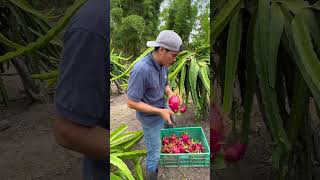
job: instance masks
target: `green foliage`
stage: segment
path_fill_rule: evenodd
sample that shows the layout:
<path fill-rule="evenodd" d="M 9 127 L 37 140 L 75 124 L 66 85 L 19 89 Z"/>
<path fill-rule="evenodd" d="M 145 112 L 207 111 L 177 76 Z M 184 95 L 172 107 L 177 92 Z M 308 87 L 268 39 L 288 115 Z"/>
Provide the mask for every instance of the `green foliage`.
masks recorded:
<path fill-rule="evenodd" d="M 142 138 L 143 136 L 143 131 L 139 131 L 124 133 L 128 126 L 122 123 L 116 130 L 111 131 L 110 136 L 110 162 L 111 166 L 110 171 L 110 175 L 115 179 L 134 179 L 134 178 L 143 180 L 143 176 L 142 169 L 140 165 L 142 157 L 146 157 L 146 150 L 133 150 Z M 131 172 L 126 163 L 129 161 L 131 161 L 135 166 L 134 170 Z"/>
<path fill-rule="evenodd" d="M 4 48 L 4 52 L 1 52 L 0 61 L 0 67 L 4 63 L 13 65 L 17 70 L 21 78 L 27 94 L 31 100 L 36 100 L 35 96 L 43 90 L 40 82 L 31 78 L 31 74 L 48 73 L 57 69 L 58 61 L 62 49 L 61 36 L 60 37 L 62 31 L 77 10 L 82 6 L 85 1 L 81 0 L 78 0 L 65 11 L 63 16 L 58 19 L 56 13 L 58 12 L 54 9 L 50 9 L 49 4 L 45 5 L 46 9 L 41 9 L 41 10 L 33 8 L 35 4 L 41 6 L 38 1 L 16 0 L 12 0 L 8 1 L 1 1 L 0 21 L 1 21 L 0 27 L 1 31 L 0 36 L 0 43 Z M 55 80 L 51 79 L 49 84 L 54 84 Z M 53 5 L 56 7 L 57 3 Z"/>
<path fill-rule="evenodd" d="M 199 26 L 198 27 L 196 26 L 194 30 L 197 32 L 197 33 L 191 36 L 192 40 L 192 46 L 193 48 L 198 47 L 205 44 L 210 44 L 210 37 L 209 39 L 210 31 L 210 21 L 209 16 L 210 8 L 209 4 L 207 4 L 205 9 L 204 13 L 203 13 L 196 17 L 199 22 Z"/>
<path fill-rule="evenodd" d="M 125 56 L 133 55 L 133 58 L 136 58 L 146 48 L 145 44 L 146 40 L 153 40 L 158 33 L 159 18 L 158 20 L 159 10 L 162 0 L 141 0 L 137 1 L 125 0 L 111 0 L 111 36 L 114 42 L 114 46 L 116 51 L 123 52 Z"/>
<path fill-rule="evenodd" d="M 197 47 L 195 51 L 184 51 L 180 53 L 174 65 L 169 68 L 169 74 L 168 78 L 170 86 L 174 89 L 178 89 L 178 91 L 185 104 L 188 106 L 189 102 L 190 95 L 196 110 L 195 115 L 197 120 L 202 119 L 207 119 L 209 108 L 210 84 L 210 73 L 209 68 L 210 64 L 209 51 L 209 46 L 203 46 L 201 47 Z"/>
<path fill-rule="evenodd" d="M 192 1 L 190 0 L 175 0 L 173 1 L 172 1 L 169 7 L 167 19 L 165 19 L 166 23 L 166 29 L 170 29 L 175 31 L 176 33 L 180 35 L 184 43 L 184 44 L 188 44 L 189 40 L 189 37 L 192 30 L 193 29 L 197 14 L 197 4 L 192 5 Z"/>
<path fill-rule="evenodd" d="M 117 34 L 115 35 L 115 39 L 114 41 L 115 47 L 124 47 L 126 48 L 122 51 L 126 54 L 131 54 L 135 57 L 140 54 L 140 50 L 143 46 L 144 45 L 140 42 L 144 40 L 145 27 L 145 23 L 144 19 L 140 16 L 136 15 L 131 15 L 122 19 L 122 22 L 117 31 Z M 123 39 L 119 41 L 116 41 L 120 39 Z"/>
<path fill-rule="evenodd" d="M 213 66 L 218 73 L 223 91 L 223 111 L 229 115 L 234 100 L 233 95 L 237 81 L 240 88 L 241 105 L 244 109 L 242 121 L 241 141 L 245 143 L 250 143 L 249 138 L 250 116 L 253 98 L 257 96 L 259 107 L 262 113 L 264 122 L 271 136 L 274 144 L 272 158 L 272 166 L 277 173 L 278 179 L 312 179 L 312 171 L 320 161 L 320 159 L 311 157 L 312 151 L 319 152 L 319 148 L 315 139 L 319 139 L 319 135 L 313 132 L 311 127 L 316 125 L 310 120 L 311 114 L 308 108 L 312 105 L 308 99 L 314 99 L 317 108 L 320 104 L 320 65 L 319 46 L 320 28 L 317 2 L 298 0 L 294 1 L 266 0 L 253 1 L 231 0 L 227 1 L 219 1 L 213 11 L 213 18 L 210 34 L 213 50 L 218 57 Z M 304 170 L 298 172 L 296 169 Z M 319 157 L 317 153 L 314 157 Z"/>
<path fill-rule="evenodd" d="M 110 22 L 111 26 L 110 24 L 111 31 L 115 29 L 118 26 L 122 24 L 122 20 L 124 12 L 125 11 L 121 8 L 113 8 L 110 12 Z"/>

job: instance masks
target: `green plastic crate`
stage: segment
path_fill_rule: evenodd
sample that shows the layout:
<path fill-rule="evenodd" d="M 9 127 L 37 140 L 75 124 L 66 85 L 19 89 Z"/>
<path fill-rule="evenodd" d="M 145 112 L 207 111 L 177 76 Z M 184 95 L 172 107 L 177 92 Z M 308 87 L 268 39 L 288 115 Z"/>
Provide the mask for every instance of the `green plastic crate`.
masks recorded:
<path fill-rule="evenodd" d="M 174 153 L 176 154 L 161 153 L 159 163 L 161 167 L 209 167 L 210 165 L 210 151 L 207 140 L 205 136 L 201 127 L 186 127 L 182 128 L 176 128 L 162 129 L 161 132 L 161 139 L 162 139 L 166 136 L 170 136 L 173 134 L 177 135 L 175 136 L 180 136 L 185 132 L 187 132 L 190 138 L 197 142 L 201 142 L 201 143 L 204 147 L 204 153 Z"/>

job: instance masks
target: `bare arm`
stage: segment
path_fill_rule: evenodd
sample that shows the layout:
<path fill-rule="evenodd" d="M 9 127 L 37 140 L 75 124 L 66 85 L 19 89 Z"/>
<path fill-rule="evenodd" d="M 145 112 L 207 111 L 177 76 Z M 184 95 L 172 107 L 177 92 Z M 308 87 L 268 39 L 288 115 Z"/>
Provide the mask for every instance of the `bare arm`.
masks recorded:
<path fill-rule="evenodd" d="M 142 112 L 147 113 L 151 113 L 160 115 L 161 117 L 171 125 L 172 123 L 170 117 L 170 115 L 174 114 L 171 110 L 167 109 L 163 109 L 154 107 L 147 104 L 143 102 L 139 101 L 134 101 L 130 99 L 128 99 L 127 104 L 129 108 Z"/>
<path fill-rule="evenodd" d="M 68 149 L 73 150 L 99 160 L 107 160 L 107 141 L 109 132 L 105 129 L 101 127 L 88 127 L 80 125 L 74 123 L 70 120 L 58 115 L 54 122 L 54 135 L 57 142 L 62 146 Z"/>
<path fill-rule="evenodd" d="M 166 85 L 165 89 L 165 93 L 167 97 L 173 96 L 172 95 L 173 93 L 169 85 Z"/>

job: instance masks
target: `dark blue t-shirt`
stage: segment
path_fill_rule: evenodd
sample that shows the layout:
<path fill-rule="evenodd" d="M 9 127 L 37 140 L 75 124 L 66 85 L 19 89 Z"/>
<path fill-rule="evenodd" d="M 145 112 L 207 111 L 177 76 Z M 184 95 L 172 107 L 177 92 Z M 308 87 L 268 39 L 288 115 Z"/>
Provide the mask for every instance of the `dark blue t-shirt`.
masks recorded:
<path fill-rule="evenodd" d="M 70 22 L 65 32 L 64 37 L 63 51 L 59 68 L 59 75 L 55 98 L 55 104 L 57 112 L 71 120 L 75 123 L 90 127 L 100 126 L 106 129 L 109 127 L 109 65 L 110 61 L 109 52 L 109 2 L 106 0 L 87 0 L 85 4 L 79 9 Z M 84 180 L 100 180 L 109 178 L 109 159 L 101 161 L 94 160 L 85 156 L 84 165 Z M 107 146 L 106 151 L 107 154 Z"/>
<path fill-rule="evenodd" d="M 161 66 L 152 58 L 152 54 L 150 53 L 140 61 L 136 63 L 130 74 L 128 86 L 128 90 L 127 95 L 129 99 L 136 101 L 141 101 L 145 103 L 154 107 L 161 108 L 166 108 L 165 100 L 164 97 L 165 87 L 168 83 L 168 79 L 167 75 L 169 70 L 165 66 Z M 156 125 L 163 121 L 159 115 L 155 114 L 146 113 L 137 111 L 136 115 L 138 120 L 145 126 L 149 126 L 151 127 Z"/>

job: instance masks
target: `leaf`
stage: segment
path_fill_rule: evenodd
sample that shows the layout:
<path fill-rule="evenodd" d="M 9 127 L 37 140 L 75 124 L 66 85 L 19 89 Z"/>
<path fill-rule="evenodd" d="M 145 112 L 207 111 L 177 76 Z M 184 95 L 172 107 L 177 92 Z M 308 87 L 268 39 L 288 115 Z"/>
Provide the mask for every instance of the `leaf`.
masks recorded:
<path fill-rule="evenodd" d="M 140 164 L 141 164 L 141 158 L 138 158 L 138 160 L 134 160 L 135 168 L 136 179 L 139 180 L 143 180 L 143 175 L 142 168 Z"/>
<path fill-rule="evenodd" d="M 280 167 L 280 155 L 281 151 L 280 153 L 280 148 L 277 148 L 273 150 L 272 155 L 272 167 L 276 169 L 279 169 Z"/>
<path fill-rule="evenodd" d="M 180 58 L 179 59 L 178 65 L 176 66 L 173 71 L 174 72 L 170 72 L 169 75 L 168 79 L 171 80 L 175 78 L 176 76 L 180 71 L 187 61 L 188 59 L 189 58 L 194 55 L 195 55 L 195 53 L 189 52 L 188 53 Z M 172 70 L 173 68 L 171 69 L 169 70 Z"/>
<path fill-rule="evenodd" d="M 0 34 L 0 42 L 1 42 L 5 45 L 11 48 L 17 49 L 22 47 L 24 47 L 8 39 L 1 33 Z M 58 61 L 58 59 L 51 56 L 48 56 L 44 54 L 37 50 L 36 53 L 41 56 L 49 60 L 53 60 Z"/>
<path fill-rule="evenodd" d="M 115 156 L 116 156 L 121 159 L 130 159 L 135 158 L 142 157 L 146 156 L 147 153 L 146 150 L 133 150 L 135 151 L 124 152 L 116 153 L 111 154 Z"/>
<path fill-rule="evenodd" d="M 312 5 L 312 9 L 313 8 L 317 10 L 320 10 L 320 1 L 318 1 Z"/>
<path fill-rule="evenodd" d="M 9 47 L 12 48 L 16 49 L 22 47 L 22 46 L 8 39 L 0 32 L 0 42 Z"/>
<path fill-rule="evenodd" d="M 292 101 L 290 112 L 290 118 L 288 128 L 289 126 L 288 131 L 289 137 L 292 143 L 296 143 L 298 138 L 299 138 L 299 132 L 300 128 L 304 126 L 304 119 L 308 116 L 306 113 L 308 110 L 309 91 L 307 86 L 303 78 L 297 68 L 296 70 L 295 70 L 294 81 L 294 85 Z"/>
<path fill-rule="evenodd" d="M 138 62 L 148 54 L 153 51 L 154 48 L 148 48 L 145 52 L 140 55 L 137 59 L 132 62 L 127 70 L 123 73 L 122 74 L 111 79 L 110 81 L 114 81 L 120 78 L 121 78 L 129 73 L 135 64 Z"/>
<path fill-rule="evenodd" d="M 185 92 L 185 88 L 184 84 L 185 86 L 186 71 L 187 67 L 186 66 L 188 65 L 184 65 L 182 68 L 180 75 L 179 84 L 179 90 L 181 98 L 184 99 Z"/>
<path fill-rule="evenodd" d="M 110 172 L 110 179 L 113 180 L 122 180 L 122 178 L 114 174 L 115 173 Z"/>
<path fill-rule="evenodd" d="M 305 25 L 307 26 L 309 30 L 315 46 L 315 50 L 317 53 L 318 57 L 320 57 L 320 40 L 319 42 L 320 36 L 320 28 L 319 23 L 320 23 L 315 16 L 314 12 L 312 10 L 308 9 L 309 10 L 305 10 L 299 15 L 303 16 L 304 19 L 307 19 L 307 21 L 304 21 Z"/>
<path fill-rule="evenodd" d="M 215 40 L 223 30 L 237 11 L 240 6 L 240 0 L 229 0 L 224 6 L 218 14 L 213 20 L 212 27 L 210 31 L 210 37 L 211 41 L 215 41 Z"/>
<path fill-rule="evenodd" d="M 121 147 L 117 147 L 119 146 L 110 148 L 110 154 L 116 153 L 120 153 L 124 152 L 123 148 Z"/>
<path fill-rule="evenodd" d="M 320 94 L 315 85 L 312 81 L 311 78 L 307 72 L 307 71 L 301 62 L 303 62 L 298 54 L 297 48 L 293 39 L 292 27 L 291 23 L 293 18 L 292 17 L 289 13 L 289 12 L 284 9 L 282 9 L 284 14 L 286 18 L 285 25 L 285 30 L 287 39 L 289 46 L 289 54 L 292 54 L 292 56 L 294 60 L 297 64 L 302 76 L 307 84 L 313 95 L 315 100 L 320 98 Z M 317 105 L 319 104 L 316 101 Z"/>
<path fill-rule="evenodd" d="M 187 58 L 183 58 L 179 63 L 177 67 L 178 68 L 175 68 L 173 72 L 169 73 L 168 80 L 172 80 L 178 78 L 176 77 L 177 75 L 185 64 L 187 60 Z"/>
<path fill-rule="evenodd" d="M 57 46 L 61 48 L 62 48 L 63 44 L 61 40 L 56 38 L 53 39 L 49 42 L 52 43 L 52 44 Z M 30 27 L 27 28 L 34 34 L 39 37 L 43 36 L 43 35 Z"/>
<path fill-rule="evenodd" d="M 270 50 L 269 53 L 269 65 L 268 69 L 269 73 L 268 80 L 269 78 L 269 85 L 273 88 L 275 88 L 276 74 L 277 61 L 278 49 L 280 44 L 281 36 L 283 31 L 284 21 L 284 17 L 279 6 L 275 1 L 271 6 L 270 17 L 270 23 L 269 27 L 270 31 L 269 30 L 270 34 L 268 37 L 270 38 L 268 49 Z"/>
<path fill-rule="evenodd" d="M 269 124 L 273 138 L 276 142 L 279 145 L 283 144 L 284 152 L 288 152 L 291 147 L 290 143 L 283 128 L 283 123 L 279 113 L 279 108 L 277 104 L 277 97 L 275 89 L 269 86 L 268 78 L 270 74 L 268 70 L 269 65 L 268 64 L 270 56 L 269 47 L 269 29 L 268 31 L 269 24 L 270 0 L 260 0 L 258 3 L 258 8 L 256 18 L 256 22 L 254 32 L 254 39 L 253 43 L 254 51 L 254 60 L 255 60 L 257 76 L 259 80 L 259 86 L 264 110 L 266 118 Z M 266 49 L 266 44 L 268 45 Z"/>
<path fill-rule="evenodd" d="M 127 166 L 122 160 L 115 156 L 111 154 L 110 155 L 110 164 L 111 164 L 119 168 L 126 176 L 129 180 L 134 180 L 134 178 L 132 174 Z"/>
<path fill-rule="evenodd" d="M 207 92 L 210 92 L 210 85 L 209 74 L 207 70 L 208 69 L 208 65 L 205 63 L 204 65 L 200 67 L 200 77 L 202 81 L 202 82 L 204 85 Z"/>
<path fill-rule="evenodd" d="M 297 55 L 300 57 L 295 60 L 298 64 L 299 69 L 312 93 L 319 107 L 320 103 L 320 62 L 315 53 L 313 49 L 313 48 L 309 31 L 305 26 L 303 23 L 303 20 L 301 16 L 298 15 L 293 19 L 292 24 L 292 32 L 293 38 L 297 51 Z"/>
<path fill-rule="evenodd" d="M 128 142 L 122 145 L 122 146 L 125 151 L 132 150 L 130 149 L 134 148 L 134 146 L 138 144 L 138 143 L 141 139 L 143 136 L 143 134 L 140 135 Z"/>
<path fill-rule="evenodd" d="M 121 124 L 120 127 L 119 127 L 115 130 L 110 133 L 110 142 L 111 142 L 125 131 L 128 127 L 126 124 Z"/>
<path fill-rule="evenodd" d="M 55 37 L 58 33 L 62 31 L 72 17 L 75 12 L 82 6 L 85 1 L 86 0 L 78 0 L 74 2 L 74 4 L 70 7 L 69 7 L 65 14 L 65 16 L 59 19 L 59 20 L 55 26 L 49 30 L 47 34 L 39 38 L 34 42 L 30 43 L 24 47 L 20 48 L 13 52 L 9 52 L 2 56 L 0 56 L 0 62 L 8 61 L 9 60 L 16 57 L 35 50 L 40 48 L 47 44 L 47 43 Z"/>
<path fill-rule="evenodd" d="M 35 79 L 46 80 L 50 79 L 57 78 L 58 74 L 58 72 L 59 71 L 55 70 L 54 71 L 43 73 L 31 75 L 31 77 Z"/>
<path fill-rule="evenodd" d="M 112 147 L 123 144 L 132 140 L 139 136 L 142 136 L 140 135 L 144 133 L 141 131 L 137 131 L 135 132 L 131 132 L 120 135 L 122 136 L 120 137 L 115 138 L 113 141 L 110 141 L 110 147 Z"/>
<path fill-rule="evenodd" d="M 50 20 L 55 19 L 59 16 L 54 16 L 41 13 L 41 12 L 34 9 L 30 6 L 25 4 L 20 0 L 9 0 L 11 3 L 17 6 L 24 11 L 34 15 L 44 20 Z"/>
<path fill-rule="evenodd" d="M 249 139 L 250 119 L 251 112 L 252 108 L 254 93 L 255 95 L 256 79 L 256 71 L 254 62 L 253 51 L 253 44 L 255 21 L 256 14 L 255 14 L 251 17 L 247 36 L 246 53 L 246 72 L 247 76 L 245 84 L 245 93 L 243 103 L 244 109 L 242 125 L 241 130 L 241 142 L 245 144 L 247 144 Z"/>
<path fill-rule="evenodd" d="M 236 77 L 235 75 L 238 61 L 241 41 L 242 27 L 242 20 L 241 13 L 237 12 L 235 16 L 233 18 L 230 24 L 229 33 L 228 32 L 227 49 L 226 65 L 225 74 L 224 89 L 223 98 L 223 105 L 222 110 L 223 108 L 224 113 L 229 114 L 231 110 L 232 100 L 233 94 L 234 84 Z"/>
<path fill-rule="evenodd" d="M 277 1 L 279 2 L 285 7 L 295 14 L 299 14 L 303 9 L 311 7 L 307 1 L 294 1 L 288 0 L 284 0 L 282 1 Z"/>
<path fill-rule="evenodd" d="M 199 67 L 195 59 L 191 59 L 191 62 L 189 74 L 189 79 L 191 95 L 194 103 L 195 103 L 196 108 L 198 108 L 200 107 L 199 102 L 197 91 L 197 81 L 199 69 Z"/>

